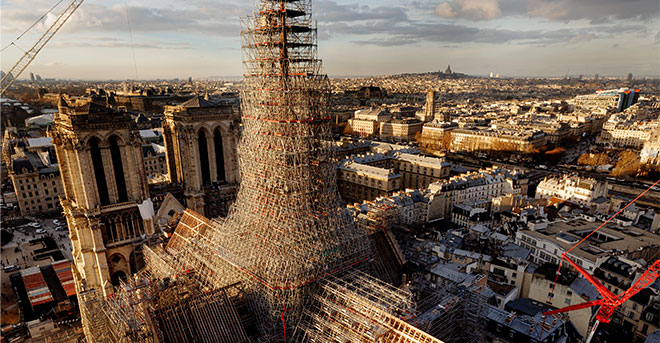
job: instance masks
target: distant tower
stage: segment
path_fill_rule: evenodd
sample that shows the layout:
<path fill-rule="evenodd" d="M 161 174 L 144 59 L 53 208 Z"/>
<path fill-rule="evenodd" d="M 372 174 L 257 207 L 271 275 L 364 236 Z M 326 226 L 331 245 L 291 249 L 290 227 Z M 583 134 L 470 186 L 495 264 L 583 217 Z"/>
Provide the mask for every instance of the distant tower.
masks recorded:
<path fill-rule="evenodd" d="M 193 84 L 192 77 L 189 77 L 188 79 L 188 83 L 192 86 Z"/>
<path fill-rule="evenodd" d="M 450 65 L 448 65 L 448 66 L 444 73 L 447 74 L 451 74 L 453 73 Z"/>
<path fill-rule="evenodd" d="M 494 73 L 492 72 L 491 71 L 489 77 L 492 78 L 494 77 Z"/>
<path fill-rule="evenodd" d="M 627 81 L 630 82 L 634 81 L 633 80 L 633 73 L 629 73 L 627 77 Z"/>
<path fill-rule="evenodd" d="M 595 74 L 594 79 L 596 81 L 600 80 L 599 79 L 599 74 Z"/>
<path fill-rule="evenodd" d="M 435 91 L 430 89 L 427 93 L 425 108 L 425 121 L 429 121 L 433 120 L 435 113 Z"/>
<path fill-rule="evenodd" d="M 52 136 L 60 166 L 65 195 L 61 200 L 63 211 L 67 220 L 73 247 L 74 277 L 78 294 L 86 290 L 95 289 L 106 295 L 113 293 L 113 284 L 118 285 L 119 281 L 136 272 L 140 266 L 141 257 L 135 249 L 148 237 L 154 233 L 153 217 L 153 205 L 150 200 L 143 160 L 141 140 L 128 113 L 114 111 L 90 102 L 79 102 L 70 104 L 61 97 Z"/>
<path fill-rule="evenodd" d="M 30 74 L 30 78 L 31 82 L 35 82 L 35 77 L 34 73 L 31 72 Z"/>
<path fill-rule="evenodd" d="M 214 217 L 214 209 L 207 206 L 205 199 L 205 194 L 214 189 L 222 188 L 231 193 L 239 181 L 236 150 L 238 139 L 238 115 L 230 105 L 219 105 L 201 97 L 197 96 L 187 102 L 174 106 L 166 106 L 163 127 L 163 131 L 169 175 L 172 182 L 184 184 L 184 193 L 187 207 L 199 213 L 203 213 L 210 217 Z M 232 199 L 232 194 L 225 194 Z M 220 211 L 226 213 L 227 208 Z"/>

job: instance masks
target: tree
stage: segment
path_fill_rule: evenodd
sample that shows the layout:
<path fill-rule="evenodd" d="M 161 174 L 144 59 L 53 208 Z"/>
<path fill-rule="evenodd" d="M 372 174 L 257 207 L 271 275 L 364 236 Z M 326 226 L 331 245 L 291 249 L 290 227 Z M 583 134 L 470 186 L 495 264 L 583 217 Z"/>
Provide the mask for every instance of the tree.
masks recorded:
<path fill-rule="evenodd" d="M 607 154 L 603 153 L 594 154 L 588 153 L 583 153 L 578 159 L 578 164 L 588 166 L 597 166 L 611 164 L 610 158 Z"/>
<path fill-rule="evenodd" d="M 344 129 L 343 133 L 346 135 L 353 135 L 354 132 L 353 131 L 350 125 L 346 125 L 346 127 Z"/>
<path fill-rule="evenodd" d="M 445 132 L 440 142 L 440 147 L 445 151 L 450 151 L 452 143 L 452 136 L 451 132 Z"/>
<path fill-rule="evenodd" d="M 621 152 L 618 156 L 618 161 L 615 166 L 610 175 L 617 177 L 628 176 L 634 176 L 638 173 L 640 166 L 640 161 L 639 157 L 637 153 L 630 150 Z"/>

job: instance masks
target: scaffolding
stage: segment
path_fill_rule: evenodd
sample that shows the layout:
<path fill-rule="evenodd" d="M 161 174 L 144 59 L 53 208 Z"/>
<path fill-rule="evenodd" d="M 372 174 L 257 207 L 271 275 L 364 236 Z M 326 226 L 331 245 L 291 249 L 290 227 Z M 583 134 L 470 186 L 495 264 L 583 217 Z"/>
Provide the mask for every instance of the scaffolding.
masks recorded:
<path fill-rule="evenodd" d="M 366 233 L 356 227 L 352 218 L 340 206 L 336 183 L 336 168 L 333 156 L 328 105 L 329 82 L 317 57 L 316 30 L 312 23 L 311 0 L 289 0 L 285 1 L 259 0 L 254 14 L 243 20 L 242 41 L 245 75 L 241 97 L 243 133 L 238 147 L 239 165 L 242 181 L 234 203 L 225 219 L 209 220 L 191 211 L 186 211 L 166 249 L 174 259 L 179 273 L 191 273 L 208 291 L 239 281 L 246 287 L 249 301 L 265 337 L 285 337 L 288 322 L 296 322 L 301 316 L 300 306 L 318 280 L 369 260 L 370 251 Z"/>
<path fill-rule="evenodd" d="M 415 308 L 412 294 L 394 287 L 359 271 L 352 271 L 342 276 L 331 276 L 323 280 L 320 291 L 313 298 L 312 305 L 305 310 L 305 317 L 298 333 L 302 338 L 298 340 L 317 343 L 336 342 L 416 342 L 442 343 L 437 339 L 406 322 L 415 317 Z"/>
<path fill-rule="evenodd" d="M 412 296 L 358 270 L 374 265 L 372 243 L 386 248 L 395 243 L 391 236 L 381 236 L 376 244 L 367 235 L 386 230 L 392 210 L 385 208 L 382 215 L 370 219 L 369 227 L 358 227 L 345 209 L 341 209 L 336 183 L 336 161 L 333 156 L 328 106 L 329 82 L 317 57 L 316 32 L 311 15 L 311 0 L 258 0 L 255 14 L 244 19 L 242 32 L 245 80 L 241 95 L 243 134 L 237 147 L 242 183 L 226 218 L 210 219 L 186 209 L 166 246 L 144 246 L 145 269 L 127 283 L 120 286 L 114 296 L 105 300 L 104 319 L 119 324 L 109 330 L 129 339 L 139 337 L 145 342 L 243 342 L 248 340 L 244 328 L 253 324 L 258 332 L 250 336 L 255 340 L 274 342 L 288 341 L 334 342 L 331 337 L 353 337 L 364 342 L 440 342 L 405 322 L 415 317 Z M 398 251 L 388 264 L 403 264 Z M 334 315 L 342 315 L 343 323 L 356 326 L 340 327 Z M 238 287 L 237 296 L 229 296 L 227 291 Z"/>
<path fill-rule="evenodd" d="M 450 285 L 441 289 L 426 286 L 416 295 L 420 300 L 416 303 L 420 314 L 411 320 L 410 324 L 415 326 L 431 335 L 447 342 L 466 343 L 478 343 L 484 341 L 483 328 L 483 307 L 487 300 L 482 294 L 483 288 L 478 283 L 468 286 Z"/>

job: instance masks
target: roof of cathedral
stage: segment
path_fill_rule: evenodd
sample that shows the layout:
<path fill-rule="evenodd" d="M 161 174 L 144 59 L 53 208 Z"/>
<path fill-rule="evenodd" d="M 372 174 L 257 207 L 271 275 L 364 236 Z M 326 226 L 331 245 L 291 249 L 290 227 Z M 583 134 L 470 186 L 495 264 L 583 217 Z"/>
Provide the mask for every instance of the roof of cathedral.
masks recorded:
<path fill-rule="evenodd" d="M 219 105 L 211 101 L 207 100 L 200 96 L 196 96 L 191 99 L 179 105 L 180 106 L 186 108 L 199 108 L 212 107 L 216 107 Z"/>

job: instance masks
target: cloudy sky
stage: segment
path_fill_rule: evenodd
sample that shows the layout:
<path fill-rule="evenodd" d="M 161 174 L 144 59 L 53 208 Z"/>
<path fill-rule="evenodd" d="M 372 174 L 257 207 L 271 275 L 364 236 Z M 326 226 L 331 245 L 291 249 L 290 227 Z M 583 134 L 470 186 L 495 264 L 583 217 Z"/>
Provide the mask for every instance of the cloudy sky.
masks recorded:
<path fill-rule="evenodd" d="M 444 70 L 449 63 L 455 71 L 484 76 L 492 71 L 505 76 L 560 76 L 571 74 L 624 76 L 630 71 L 637 76 L 660 76 L 660 0 L 314 0 L 314 11 L 318 20 L 321 57 L 330 76 L 373 75 Z M 87 0 L 39 55 L 28 70 L 46 77 L 81 79 L 178 78 L 241 75 L 240 28 L 239 18 L 251 12 L 251 0 L 127 0 Z M 6 46 L 59 0 L 0 0 L 2 48 Z M 33 44 L 70 0 L 65 0 L 28 34 L 2 52 L 1 67 L 5 71 Z M 135 56 L 134 62 L 128 21 L 129 17 Z"/>

